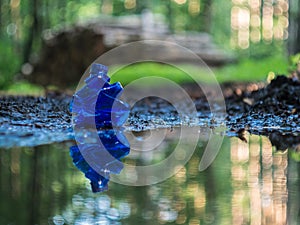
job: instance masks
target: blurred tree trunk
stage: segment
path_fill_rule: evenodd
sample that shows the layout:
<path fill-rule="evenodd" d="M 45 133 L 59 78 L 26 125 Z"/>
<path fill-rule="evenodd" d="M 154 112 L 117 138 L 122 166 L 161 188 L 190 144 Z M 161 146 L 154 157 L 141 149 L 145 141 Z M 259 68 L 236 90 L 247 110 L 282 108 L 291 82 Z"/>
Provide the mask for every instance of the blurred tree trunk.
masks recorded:
<path fill-rule="evenodd" d="M 289 30 L 288 47 L 288 51 L 289 55 L 292 55 L 300 52 L 300 5 L 299 0 L 289 0 Z"/>
<path fill-rule="evenodd" d="M 202 0 L 203 8 L 203 20 L 204 18 L 203 23 L 204 23 L 203 30 L 205 32 L 210 33 L 211 27 L 211 14 L 212 0 L 204 0 L 203 2 Z"/>
<path fill-rule="evenodd" d="M 173 13 L 172 6 L 172 2 L 167 0 L 167 17 L 169 28 L 172 33 L 174 32 L 174 28 Z"/>
<path fill-rule="evenodd" d="M 19 42 L 21 38 L 21 29 L 20 29 L 22 25 L 21 26 L 21 21 L 20 10 L 21 12 L 20 5 L 21 5 L 20 2 L 11 0 L 10 3 L 11 16 L 11 20 L 12 24 L 15 24 L 16 28 L 17 28 L 13 36 L 13 39 L 18 48 L 19 46 Z"/>
<path fill-rule="evenodd" d="M 63 26 L 66 21 L 66 16 L 65 18 L 66 10 L 66 2 L 65 0 L 61 0 L 59 1 L 58 2 L 58 7 L 61 11 L 60 16 L 60 22 L 61 24 L 62 22 Z"/>
<path fill-rule="evenodd" d="M 51 26 L 50 22 L 49 5 L 49 0 L 44 0 L 44 13 L 45 15 L 43 21 L 43 28 L 46 29 L 50 28 Z"/>
<path fill-rule="evenodd" d="M 40 159 L 40 153 L 42 152 L 38 147 L 34 147 L 33 150 L 33 156 L 31 166 L 31 174 L 30 172 L 31 178 L 31 182 L 29 182 L 28 187 L 28 188 L 30 199 L 28 202 L 28 209 L 30 209 L 29 214 L 29 221 L 28 219 L 29 224 L 37 224 L 37 221 L 39 221 L 40 208 L 41 204 L 40 205 L 41 199 L 41 184 L 40 182 L 41 178 L 41 174 L 39 170 L 42 167 L 39 165 Z"/>
<path fill-rule="evenodd" d="M 2 14 L 3 16 L 2 11 L 2 2 L 3 4 L 2 0 L 0 0 L 0 38 L 2 35 L 3 29 L 2 25 L 3 27 L 2 20 Z"/>
<path fill-rule="evenodd" d="M 31 13 L 32 19 L 32 24 L 29 28 L 29 30 L 27 40 L 24 45 L 23 62 L 28 62 L 31 54 L 32 52 L 32 48 L 35 37 L 38 35 L 39 26 L 38 9 L 38 0 L 30 0 L 31 9 L 32 9 Z"/>

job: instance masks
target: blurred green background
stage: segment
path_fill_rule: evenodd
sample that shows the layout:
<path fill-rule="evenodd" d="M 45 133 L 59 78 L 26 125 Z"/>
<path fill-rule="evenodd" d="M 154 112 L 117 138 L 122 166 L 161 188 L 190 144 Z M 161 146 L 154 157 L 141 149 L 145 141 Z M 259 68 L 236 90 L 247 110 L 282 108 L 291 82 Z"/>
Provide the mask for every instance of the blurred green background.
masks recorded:
<path fill-rule="evenodd" d="M 27 75 L 35 70 L 35 66 L 42 56 L 50 65 L 52 62 L 42 49 L 45 48 L 46 39 L 56 32 L 56 40 L 63 39 L 57 33 L 71 29 L 77 26 L 87 26 L 92 23 L 102 24 L 112 21 L 123 22 L 129 26 L 135 18 L 141 18 L 145 11 L 150 11 L 158 21 L 166 27 L 167 35 L 180 34 L 192 35 L 199 32 L 209 34 L 214 44 L 220 49 L 224 50 L 236 59 L 212 68 L 219 82 L 230 81 L 240 81 L 265 80 L 270 71 L 280 74 L 287 74 L 294 69 L 297 63 L 292 57 L 297 58 L 297 54 L 300 48 L 300 33 L 298 28 L 300 23 L 300 4 L 295 0 L 279 0 L 275 1 L 269 0 L 262 1 L 258 0 L 234 0 L 230 1 L 218 0 L 155 0 L 151 1 L 143 0 L 76 0 L 23 0 L 0 0 L 0 90 L 10 93 L 40 93 L 43 87 L 56 84 L 37 82 L 33 85 Z M 177 73 L 168 66 L 163 66 L 158 69 L 157 64 L 141 64 L 119 71 L 118 79 L 125 84 L 136 77 L 135 70 L 152 71 L 161 75 L 172 73 Z M 185 82 L 180 77 L 177 82 Z"/>

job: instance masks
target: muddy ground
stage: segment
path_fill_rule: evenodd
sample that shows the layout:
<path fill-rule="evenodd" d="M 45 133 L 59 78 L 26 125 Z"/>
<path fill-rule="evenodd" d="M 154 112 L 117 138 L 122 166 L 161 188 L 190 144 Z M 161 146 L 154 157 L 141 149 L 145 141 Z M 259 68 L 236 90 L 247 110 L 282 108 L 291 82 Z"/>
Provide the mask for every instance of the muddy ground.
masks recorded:
<path fill-rule="evenodd" d="M 225 119 L 216 114 L 212 115 L 206 98 L 200 90 L 191 85 L 184 85 L 185 90 L 190 94 L 196 106 L 198 118 L 195 125 L 195 118 L 191 118 L 187 115 L 183 120 L 178 114 L 175 108 L 169 103 L 161 99 L 152 97 L 139 102 L 132 108 L 129 118 L 124 126 L 127 131 L 140 131 L 149 129 L 164 128 L 170 128 L 182 125 L 192 126 L 197 125 L 214 129 L 222 124 L 226 126 L 225 134 L 231 136 L 237 136 L 243 140 L 243 135 L 247 132 L 255 134 L 268 136 L 273 144 L 279 149 L 283 150 L 289 147 L 294 147 L 300 143 L 300 83 L 298 79 L 294 78 L 288 78 L 284 76 L 277 76 L 270 84 L 252 83 L 236 84 L 238 83 L 224 84 L 221 87 L 225 99 L 226 107 Z M 6 96 L 0 97 L 0 147 L 25 146 L 34 146 L 42 144 L 65 141 L 74 139 L 71 124 L 72 116 L 69 111 L 70 96 L 58 93 L 48 93 L 46 97 Z"/>

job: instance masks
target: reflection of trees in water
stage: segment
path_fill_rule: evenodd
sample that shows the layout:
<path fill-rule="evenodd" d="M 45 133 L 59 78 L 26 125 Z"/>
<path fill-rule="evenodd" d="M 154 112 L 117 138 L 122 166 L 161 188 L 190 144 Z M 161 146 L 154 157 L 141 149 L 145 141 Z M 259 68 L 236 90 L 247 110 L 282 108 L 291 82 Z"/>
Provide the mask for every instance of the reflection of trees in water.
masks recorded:
<path fill-rule="evenodd" d="M 47 224 L 48 216 L 58 210 L 62 209 L 69 198 L 77 191 L 76 184 L 83 179 L 79 174 L 73 172 L 72 163 L 69 157 L 66 146 L 51 145 L 47 146 L 40 146 L 32 148 L 13 148 L 8 150 L 0 149 L 0 199 L 1 197 L 0 206 L 0 224 L 7 224 L 11 222 L 17 224 Z"/>
<path fill-rule="evenodd" d="M 269 140 L 265 137 L 252 136 L 248 138 L 249 144 L 237 139 L 232 139 L 231 144 L 232 172 L 233 195 L 232 198 L 232 212 L 233 224 L 243 224 L 247 223 L 256 224 L 286 224 L 287 218 L 288 195 L 287 184 L 287 170 L 288 156 L 287 152 L 281 153 L 273 153 L 273 149 Z"/>
<path fill-rule="evenodd" d="M 209 169 L 199 173 L 198 167 L 206 142 L 200 141 L 194 155 L 184 168 L 172 177 L 161 183 L 145 187 L 130 187 L 112 183 L 108 192 L 96 195 L 84 187 L 85 178 L 72 164 L 68 151 L 68 147 L 56 145 L 36 147 L 34 150 L 29 148 L 0 150 L 0 209 L 1 213 L 0 224 L 6 224 L 10 221 L 14 221 L 18 224 L 52 223 L 54 219 L 58 225 L 60 220 L 72 225 L 75 221 L 88 222 L 103 221 L 133 224 L 156 224 L 160 223 L 185 224 L 285 224 L 287 220 L 292 224 L 299 220 L 299 169 L 300 164 L 288 157 L 287 152 L 281 153 L 275 153 L 268 139 L 264 137 L 252 136 L 246 136 L 247 144 L 236 138 L 226 139 L 218 156 Z M 166 151 L 161 153 L 166 157 L 177 142 L 170 140 L 164 144 Z"/>

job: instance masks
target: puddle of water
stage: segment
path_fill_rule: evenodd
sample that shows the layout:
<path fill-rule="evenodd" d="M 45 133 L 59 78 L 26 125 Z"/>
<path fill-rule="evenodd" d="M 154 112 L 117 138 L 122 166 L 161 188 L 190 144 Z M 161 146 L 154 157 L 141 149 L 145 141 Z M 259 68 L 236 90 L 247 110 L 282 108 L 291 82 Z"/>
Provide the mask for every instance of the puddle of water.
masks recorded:
<path fill-rule="evenodd" d="M 220 151 L 210 167 L 199 173 L 199 165 L 202 155 L 207 143 L 207 138 L 204 134 L 198 142 L 195 152 L 184 168 L 170 178 L 160 183 L 148 186 L 138 187 L 126 186 L 110 182 L 108 192 L 95 194 L 91 192 L 89 183 L 82 173 L 75 168 L 69 155 L 69 148 L 73 143 L 48 145 L 29 148 L 22 148 L 0 149 L 0 224 L 123 224 L 187 224 L 191 225 L 210 224 L 287 224 L 300 224 L 300 164 L 291 155 L 293 150 L 275 153 L 270 141 L 266 137 L 254 136 L 246 136 L 248 143 L 243 142 L 239 139 L 225 137 Z M 147 165 L 158 162 L 170 154 L 178 142 L 179 133 L 159 130 L 159 135 L 149 135 L 148 131 L 144 135 L 135 134 L 138 140 L 148 140 L 152 142 L 160 140 L 162 135 L 166 135 L 166 141 L 157 144 L 157 150 L 151 151 L 145 146 L 146 151 L 142 152 L 132 149 L 130 155 L 124 159 L 124 163 L 132 164 Z"/>

